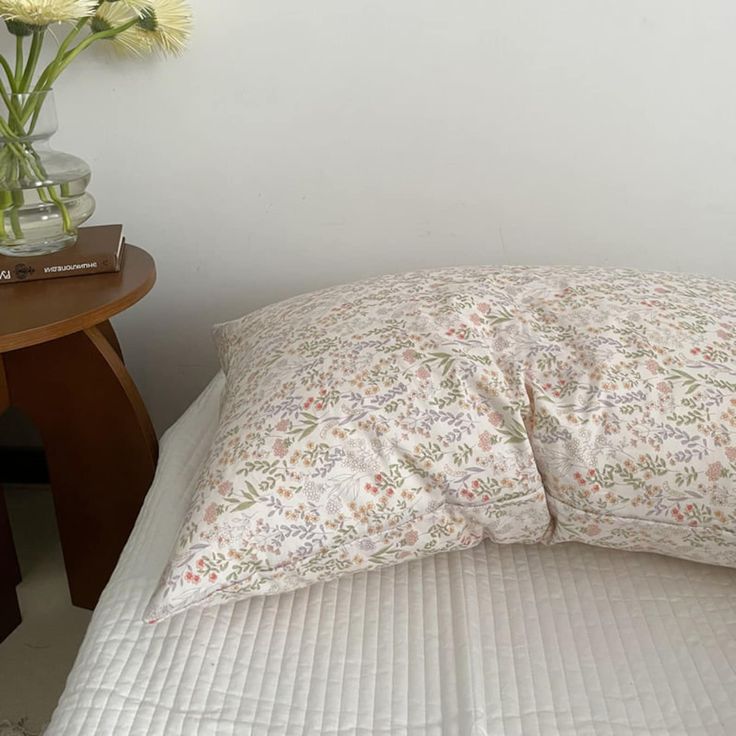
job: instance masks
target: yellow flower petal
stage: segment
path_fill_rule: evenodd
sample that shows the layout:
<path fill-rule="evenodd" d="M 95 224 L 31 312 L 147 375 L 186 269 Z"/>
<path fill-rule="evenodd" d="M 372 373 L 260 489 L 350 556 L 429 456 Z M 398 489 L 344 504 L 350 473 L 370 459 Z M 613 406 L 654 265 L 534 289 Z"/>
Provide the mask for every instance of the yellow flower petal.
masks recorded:
<path fill-rule="evenodd" d="M 33 26 L 45 26 L 51 23 L 59 22 L 72 21 L 92 15 L 97 5 L 97 0 L 0 0 L 0 18 L 16 21 Z"/>
<path fill-rule="evenodd" d="M 142 30 L 149 35 L 154 46 L 166 53 L 176 54 L 182 51 L 191 32 L 192 24 L 192 15 L 189 5 L 183 0 L 149 0 L 148 4 L 141 9 L 141 20 L 139 24 Z"/>

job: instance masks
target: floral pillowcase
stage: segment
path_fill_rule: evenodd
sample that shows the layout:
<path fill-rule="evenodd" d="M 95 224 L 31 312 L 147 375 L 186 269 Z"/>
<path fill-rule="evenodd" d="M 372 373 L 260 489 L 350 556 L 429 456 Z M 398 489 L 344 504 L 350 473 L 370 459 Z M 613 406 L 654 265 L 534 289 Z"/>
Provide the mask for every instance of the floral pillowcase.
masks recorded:
<path fill-rule="evenodd" d="M 534 348 L 527 352 L 530 368 L 532 418 L 530 434 L 534 454 L 544 482 L 555 525 L 550 541 L 580 541 L 608 547 L 655 552 L 719 565 L 736 566 L 736 283 L 674 274 L 643 274 L 632 271 L 559 272 L 519 294 L 518 305 L 533 320 Z"/>
<path fill-rule="evenodd" d="M 291 590 L 318 581 L 475 544 L 485 537 L 502 543 L 575 541 L 652 551 L 736 567 L 736 285 L 701 278 L 597 269 L 476 267 L 446 269 L 379 278 L 298 297 L 217 327 L 215 333 L 228 384 L 218 431 L 170 560 L 146 612 L 145 620 L 156 621 L 193 606 Z"/>
<path fill-rule="evenodd" d="M 228 383 L 219 428 L 168 567 L 144 617 L 151 622 L 201 603 L 212 603 L 286 591 L 318 581 L 476 544 L 486 536 L 500 542 L 537 542 L 550 530 L 551 518 L 525 427 L 526 394 L 523 371 L 513 347 L 527 339 L 524 321 L 510 295 L 517 275 L 491 269 L 453 269 L 379 278 L 303 296 L 265 308 L 238 321 L 217 326 L 215 334 Z"/>

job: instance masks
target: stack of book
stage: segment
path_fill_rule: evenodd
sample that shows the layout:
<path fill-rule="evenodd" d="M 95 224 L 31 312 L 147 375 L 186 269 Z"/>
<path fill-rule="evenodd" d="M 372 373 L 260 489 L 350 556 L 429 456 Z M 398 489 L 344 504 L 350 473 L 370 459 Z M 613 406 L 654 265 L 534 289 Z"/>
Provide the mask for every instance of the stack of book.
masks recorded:
<path fill-rule="evenodd" d="M 106 225 L 80 228 L 77 242 L 73 245 L 48 255 L 27 257 L 16 257 L 0 255 L 0 284 L 4 284 L 63 277 L 116 272 L 121 269 L 124 257 L 125 240 L 122 234 L 122 225 Z"/>

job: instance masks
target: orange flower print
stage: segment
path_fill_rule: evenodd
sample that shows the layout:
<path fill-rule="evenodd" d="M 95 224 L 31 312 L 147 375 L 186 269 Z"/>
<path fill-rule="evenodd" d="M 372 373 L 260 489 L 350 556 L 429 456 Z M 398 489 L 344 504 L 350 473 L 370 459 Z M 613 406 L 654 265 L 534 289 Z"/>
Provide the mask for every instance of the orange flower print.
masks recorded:
<path fill-rule="evenodd" d="M 404 542 L 407 546 L 411 546 L 415 545 L 418 540 L 419 536 L 416 530 L 410 530 L 405 534 L 404 538 Z"/>
<path fill-rule="evenodd" d="M 223 481 L 217 484 L 217 490 L 218 494 L 224 497 L 228 495 L 232 492 L 233 488 L 233 483 L 229 481 Z"/>
<path fill-rule="evenodd" d="M 489 420 L 493 426 L 497 427 L 501 427 L 504 422 L 504 415 L 497 411 L 493 411 L 489 416 Z"/>
<path fill-rule="evenodd" d="M 720 462 L 714 462 L 708 466 L 707 473 L 707 477 L 711 482 L 715 482 L 721 478 L 724 468 Z"/>
<path fill-rule="evenodd" d="M 204 517 L 203 517 L 206 524 L 210 525 L 214 524 L 218 517 L 218 505 L 214 503 L 210 503 L 205 510 Z"/>
<path fill-rule="evenodd" d="M 478 446 L 485 452 L 490 452 L 493 447 L 493 436 L 487 431 L 485 431 L 480 434 L 478 441 Z"/>

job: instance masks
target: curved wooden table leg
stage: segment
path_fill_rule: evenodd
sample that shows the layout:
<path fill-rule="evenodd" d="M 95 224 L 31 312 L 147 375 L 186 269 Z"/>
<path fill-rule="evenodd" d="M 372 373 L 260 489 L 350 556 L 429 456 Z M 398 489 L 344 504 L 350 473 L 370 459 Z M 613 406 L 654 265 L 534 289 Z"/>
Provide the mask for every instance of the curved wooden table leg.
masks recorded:
<path fill-rule="evenodd" d="M 2 488 L 0 488 L 0 642 L 21 623 L 21 614 L 15 587 L 20 581 L 20 573 L 17 561 Z"/>
<path fill-rule="evenodd" d="M 43 438 L 72 602 L 77 606 L 93 608 L 113 569 L 130 532 L 154 475 L 157 458 L 157 445 L 154 431 L 140 396 L 117 351 L 97 326 L 50 342 L 5 353 L 4 358 L 10 403 L 19 408 L 35 423 Z"/>
<path fill-rule="evenodd" d="M 0 486 L 0 642 L 4 639 L 13 629 L 21 623 L 21 615 L 15 588 L 20 581 L 20 571 L 16 555 L 3 490 Z M 0 355 L 0 415 L 9 407 L 9 395 L 2 357 Z"/>
<path fill-rule="evenodd" d="M 109 320 L 104 321 L 96 326 L 103 336 L 112 347 L 118 355 L 122 363 L 125 362 L 122 350 L 116 334 Z"/>

